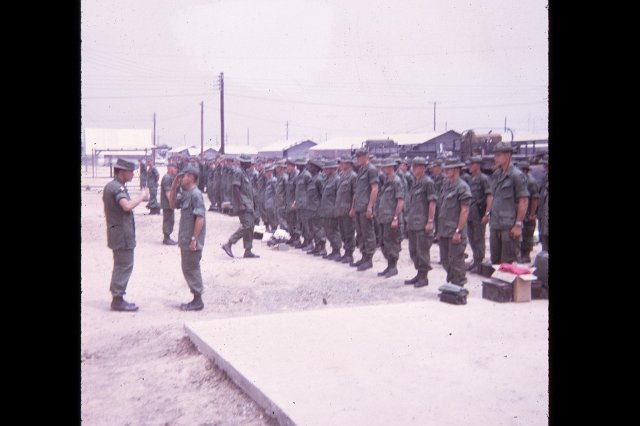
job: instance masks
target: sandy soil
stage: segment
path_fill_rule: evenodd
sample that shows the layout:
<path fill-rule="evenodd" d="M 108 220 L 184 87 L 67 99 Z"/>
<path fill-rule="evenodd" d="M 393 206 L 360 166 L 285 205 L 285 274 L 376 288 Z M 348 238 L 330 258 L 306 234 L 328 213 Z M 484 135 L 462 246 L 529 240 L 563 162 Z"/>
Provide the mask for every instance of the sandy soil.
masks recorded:
<path fill-rule="evenodd" d="M 177 306 L 192 299 L 180 268 L 179 248 L 162 245 L 162 216 L 148 216 L 143 202 L 135 211 L 137 240 L 134 269 L 125 298 L 141 306 L 137 313 L 110 312 L 109 282 L 113 256 L 106 244 L 106 228 L 100 190 L 109 179 L 86 179 L 82 181 L 82 220 L 81 393 L 81 412 L 83 423 L 89 425 L 129 425 L 152 424 L 191 425 L 271 425 L 277 423 L 227 378 L 225 374 L 197 351 L 186 336 L 182 325 L 188 321 L 311 309 L 316 309 L 324 305 L 342 306 L 428 300 L 438 303 L 437 287 L 445 281 L 446 274 L 440 266 L 437 245 L 432 246 L 432 260 L 435 269 L 429 273 L 431 284 L 421 289 L 403 285 L 402 281 L 415 275 L 405 240 L 398 266 L 400 273 L 389 279 L 378 278 L 375 274 L 387 265 L 378 249 L 374 258 L 374 268 L 363 273 L 347 266 L 307 255 L 298 250 L 276 251 L 260 241 L 254 241 L 254 251 L 261 259 L 231 259 L 219 248 L 238 225 L 238 218 L 208 211 L 206 241 L 201 264 L 205 288 L 204 298 L 205 310 L 198 312 L 181 312 Z M 468 274 L 470 298 L 481 298 L 481 276 Z M 242 242 L 232 247 L 236 256 L 243 254 Z M 137 184 L 135 180 L 129 191 L 135 195 Z M 178 212 L 173 237 L 177 240 Z M 538 244 L 531 258 L 541 249 Z"/>

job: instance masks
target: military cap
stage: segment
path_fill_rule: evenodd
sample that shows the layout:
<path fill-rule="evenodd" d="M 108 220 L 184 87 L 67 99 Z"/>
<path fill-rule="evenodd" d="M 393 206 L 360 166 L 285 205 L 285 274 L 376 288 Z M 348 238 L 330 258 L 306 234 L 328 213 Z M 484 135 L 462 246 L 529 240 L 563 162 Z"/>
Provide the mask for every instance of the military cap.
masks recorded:
<path fill-rule="evenodd" d="M 526 169 L 530 169 L 530 164 L 529 162 L 525 160 L 518 163 L 518 168 L 520 168 L 522 170 Z"/>
<path fill-rule="evenodd" d="M 400 163 L 404 163 L 404 164 L 408 165 L 410 164 L 409 160 L 405 157 L 405 158 L 400 160 Z"/>
<path fill-rule="evenodd" d="M 446 169 L 455 168 L 460 167 L 461 168 L 465 166 L 466 165 L 457 158 L 451 158 L 446 160 L 444 165 L 443 168 Z"/>
<path fill-rule="evenodd" d="M 135 170 L 137 167 L 135 163 L 119 158 L 118 158 L 116 162 L 113 166 L 114 169 L 119 169 L 131 171 Z"/>
<path fill-rule="evenodd" d="M 323 168 L 337 168 L 338 166 L 338 161 L 336 160 L 328 160 L 324 163 Z"/>
<path fill-rule="evenodd" d="M 294 164 L 297 165 L 302 165 L 302 166 L 306 165 L 308 161 L 306 159 L 302 158 L 299 158 L 295 160 Z"/>
<path fill-rule="evenodd" d="M 264 172 L 269 171 L 274 171 L 275 167 L 276 167 L 275 164 L 268 164 L 270 165 L 266 165 L 264 170 L 266 171 Z"/>
<path fill-rule="evenodd" d="M 435 160 L 432 165 L 434 167 L 438 166 L 442 166 L 443 165 L 442 160 Z"/>
<path fill-rule="evenodd" d="M 360 148 L 355 151 L 355 155 L 356 157 L 366 155 L 368 155 L 368 152 L 366 148 Z"/>
<path fill-rule="evenodd" d="M 324 164 L 324 162 L 320 159 L 310 159 L 309 162 L 309 164 L 311 164 L 321 169 L 323 168 Z"/>
<path fill-rule="evenodd" d="M 288 160 L 282 159 L 277 161 L 273 164 L 277 167 L 282 167 L 286 166 Z"/>
<path fill-rule="evenodd" d="M 352 157 L 348 156 L 342 156 L 338 161 L 338 162 L 343 163 L 349 163 L 353 164 L 354 163 L 354 159 Z"/>
<path fill-rule="evenodd" d="M 238 159 L 240 163 L 251 163 L 253 162 L 252 157 L 246 154 L 241 154 Z"/>
<path fill-rule="evenodd" d="M 380 167 L 394 167 L 398 164 L 397 163 L 396 159 L 392 158 L 387 158 L 380 161 Z"/>
<path fill-rule="evenodd" d="M 478 155 L 474 156 L 473 156 L 469 159 L 470 163 L 470 164 L 479 163 L 483 163 L 482 157 Z"/>
<path fill-rule="evenodd" d="M 199 176 L 199 169 L 196 167 L 192 165 L 187 165 L 177 174 L 179 175 L 183 175 L 187 173 L 194 175 L 197 177 Z"/>
<path fill-rule="evenodd" d="M 427 162 L 425 158 L 423 157 L 414 157 L 412 161 L 412 165 L 422 165 L 426 166 L 427 164 Z"/>
<path fill-rule="evenodd" d="M 512 152 L 513 148 L 510 143 L 509 143 L 501 141 L 494 146 L 493 151 L 494 152 Z"/>

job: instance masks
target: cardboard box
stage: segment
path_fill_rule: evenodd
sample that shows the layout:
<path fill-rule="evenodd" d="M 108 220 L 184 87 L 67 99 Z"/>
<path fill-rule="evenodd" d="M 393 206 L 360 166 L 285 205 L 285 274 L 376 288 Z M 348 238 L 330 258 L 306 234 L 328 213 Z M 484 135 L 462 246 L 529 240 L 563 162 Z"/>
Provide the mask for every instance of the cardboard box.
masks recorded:
<path fill-rule="evenodd" d="M 491 277 L 492 278 L 504 281 L 513 285 L 513 302 L 527 302 L 531 301 L 531 282 L 537 279 L 536 275 L 532 274 L 535 268 L 527 268 L 532 272 L 528 274 L 517 275 L 512 273 L 500 271 L 499 269 L 499 265 L 493 265 L 496 270 Z M 524 265 L 517 265 L 525 267 Z"/>

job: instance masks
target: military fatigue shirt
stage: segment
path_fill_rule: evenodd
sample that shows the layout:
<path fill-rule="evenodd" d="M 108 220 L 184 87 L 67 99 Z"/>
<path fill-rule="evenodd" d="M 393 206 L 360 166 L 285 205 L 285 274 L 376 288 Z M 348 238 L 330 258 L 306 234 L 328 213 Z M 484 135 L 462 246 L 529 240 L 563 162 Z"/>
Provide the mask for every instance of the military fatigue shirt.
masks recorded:
<path fill-rule="evenodd" d="M 435 190 L 435 185 L 432 179 L 425 174 L 413 184 L 409 192 L 408 200 L 409 202 L 409 207 L 406 212 L 407 231 L 417 231 L 424 230 L 428 220 L 429 202 L 433 201 L 437 201 L 437 196 Z"/>
<path fill-rule="evenodd" d="M 338 186 L 336 194 L 335 207 L 335 216 L 347 216 L 351 208 L 357 177 L 356 173 L 351 169 L 347 174 L 341 174 L 341 175 L 338 181 Z"/>
<path fill-rule="evenodd" d="M 239 187 L 240 193 L 240 203 L 246 207 L 245 213 L 254 212 L 254 196 L 251 181 L 252 172 L 248 170 L 246 171 L 239 168 L 235 168 L 232 180 L 232 186 Z M 235 205 L 236 201 L 232 193 L 231 197 L 234 204 L 234 210 L 239 211 L 241 206 Z"/>
<path fill-rule="evenodd" d="M 398 174 L 394 173 L 391 177 L 385 177 L 385 181 L 378 197 L 381 200 L 377 212 L 378 223 L 387 224 L 392 222 L 394 217 L 398 199 L 404 199 L 404 189 L 402 181 Z M 398 219 L 400 222 L 402 213 L 400 213 Z"/>
<path fill-rule="evenodd" d="M 472 196 L 468 220 L 474 222 L 480 222 L 486 211 L 486 200 L 487 196 L 493 193 L 488 176 L 482 173 L 475 176 L 470 175 L 470 179 L 467 183 L 469 184 Z"/>
<path fill-rule="evenodd" d="M 330 177 L 326 178 L 323 189 L 319 212 L 320 217 L 329 218 L 335 217 L 335 207 L 338 187 L 340 183 L 340 180 L 337 173 L 335 173 Z"/>
<path fill-rule="evenodd" d="M 296 187 L 297 179 L 299 175 L 299 172 L 296 168 L 293 173 L 289 176 L 286 185 L 286 195 L 285 199 L 287 211 L 289 211 L 292 204 L 295 200 L 295 191 Z"/>
<path fill-rule="evenodd" d="M 313 179 L 309 171 L 305 169 L 297 176 L 295 186 L 296 184 L 295 194 L 296 208 L 299 210 L 306 209 L 307 207 L 308 187 Z"/>
<path fill-rule="evenodd" d="M 317 214 L 321 204 L 322 195 L 324 183 L 324 178 L 321 173 L 317 173 L 316 175 L 312 177 L 311 183 L 307 187 L 307 202 L 306 209 L 312 211 Z"/>
<path fill-rule="evenodd" d="M 202 216 L 205 220 L 202 229 L 197 239 L 196 250 L 202 250 L 204 245 L 206 226 L 206 211 L 202 193 L 196 185 L 191 191 L 183 191 L 181 197 L 176 199 L 176 203 L 181 212 L 179 225 L 178 240 L 178 244 L 181 249 L 188 249 L 194 232 L 196 216 Z"/>
<path fill-rule="evenodd" d="M 441 196 L 441 203 L 438 214 L 438 235 L 442 237 L 448 238 L 452 237 L 458 225 L 462 205 L 469 205 L 471 200 L 471 192 L 469 187 L 465 181 L 459 178 L 455 182 L 451 182 L 447 179 L 443 184 Z M 465 237 L 467 232 L 466 222 L 460 231 L 462 236 Z"/>
<path fill-rule="evenodd" d="M 157 188 L 159 179 L 159 173 L 156 167 L 154 166 L 150 166 L 147 171 L 147 184 L 149 188 Z"/>
<path fill-rule="evenodd" d="M 161 183 L 161 195 L 160 193 L 161 207 L 163 209 L 170 209 L 169 201 L 166 194 L 171 188 L 172 182 L 175 177 L 168 173 L 163 176 Z"/>
<path fill-rule="evenodd" d="M 375 183 L 379 185 L 379 174 L 376 168 L 370 163 L 359 168 L 356 181 L 355 190 L 355 201 L 354 208 L 355 212 L 366 212 L 371 192 L 371 185 Z"/>
<path fill-rule="evenodd" d="M 277 176 L 276 181 L 276 199 L 275 197 L 276 208 L 285 208 L 286 204 L 286 196 L 288 181 L 288 175 L 285 171 L 281 175 Z"/>
<path fill-rule="evenodd" d="M 264 205 L 266 209 L 276 209 L 276 185 L 277 179 L 273 176 L 269 180 L 265 175 L 264 180 L 265 180 L 264 199 Z"/>
<path fill-rule="evenodd" d="M 254 195 L 255 193 L 255 198 L 256 202 L 265 202 L 265 193 L 267 182 L 266 176 L 264 172 L 258 172 L 258 175 L 256 179 L 255 190 Z"/>
<path fill-rule="evenodd" d="M 530 215 L 531 205 L 531 201 L 535 198 L 539 199 L 540 197 L 539 185 L 537 181 L 533 175 L 530 172 L 529 175 L 524 175 L 527 183 L 527 189 L 529 193 L 529 202 L 525 216 L 526 221 Z"/>
<path fill-rule="evenodd" d="M 109 248 L 113 250 L 132 249 L 136 247 L 135 234 L 135 225 L 133 211 L 125 212 L 119 204 L 120 199 L 130 199 L 126 186 L 115 178 L 105 186 L 103 190 L 103 200 L 107 226 L 107 243 Z"/>
<path fill-rule="evenodd" d="M 504 174 L 501 167 L 493 173 L 494 183 L 492 188 L 494 196 L 490 219 L 490 228 L 497 230 L 507 230 L 512 228 L 515 224 L 517 213 L 519 199 L 523 197 L 529 197 L 529 193 L 526 186 L 527 184 L 525 175 L 511 164 Z"/>

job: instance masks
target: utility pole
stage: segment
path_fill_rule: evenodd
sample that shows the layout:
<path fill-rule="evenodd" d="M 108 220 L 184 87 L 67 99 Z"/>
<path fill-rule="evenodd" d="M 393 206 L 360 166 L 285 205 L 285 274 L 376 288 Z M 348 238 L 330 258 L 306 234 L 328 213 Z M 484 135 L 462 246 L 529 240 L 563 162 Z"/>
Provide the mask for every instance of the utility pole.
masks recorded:
<path fill-rule="evenodd" d="M 286 140 L 288 140 L 288 135 L 289 131 L 288 133 L 289 126 L 288 119 L 286 122 Z"/>
<path fill-rule="evenodd" d="M 505 115 L 504 124 L 504 132 L 506 132 L 507 128 L 507 118 Z"/>
<path fill-rule="evenodd" d="M 200 156 L 202 160 L 203 156 L 203 152 L 204 150 L 203 148 L 204 144 L 203 143 L 204 139 L 203 130 L 203 101 L 201 101 L 201 151 Z"/>
<path fill-rule="evenodd" d="M 225 139 L 224 122 L 224 73 L 221 72 L 219 76 L 220 101 L 220 110 L 221 132 L 221 139 L 220 154 L 224 154 Z"/>
<path fill-rule="evenodd" d="M 434 104 L 433 121 L 433 130 L 435 133 L 436 129 L 436 102 L 432 103 Z"/>

